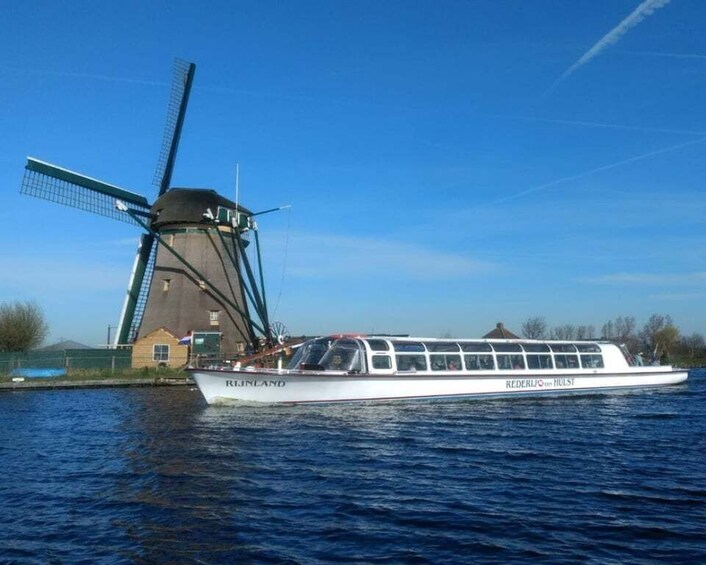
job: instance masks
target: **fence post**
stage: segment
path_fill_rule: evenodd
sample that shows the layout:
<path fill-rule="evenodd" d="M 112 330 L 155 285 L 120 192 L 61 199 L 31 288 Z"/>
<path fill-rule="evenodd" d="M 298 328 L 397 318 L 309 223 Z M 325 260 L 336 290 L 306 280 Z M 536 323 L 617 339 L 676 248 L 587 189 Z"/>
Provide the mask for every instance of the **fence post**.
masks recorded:
<path fill-rule="evenodd" d="M 111 358 L 111 373 L 114 373 L 115 371 L 115 358 L 114 354 Z"/>

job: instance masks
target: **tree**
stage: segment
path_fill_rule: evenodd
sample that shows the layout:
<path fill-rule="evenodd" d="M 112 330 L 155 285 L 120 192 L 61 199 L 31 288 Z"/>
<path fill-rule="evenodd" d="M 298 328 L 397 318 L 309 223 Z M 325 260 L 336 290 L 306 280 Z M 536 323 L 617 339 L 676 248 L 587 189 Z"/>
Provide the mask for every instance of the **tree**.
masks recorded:
<path fill-rule="evenodd" d="M 703 351 L 706 343 L 704 336 L 698 333 L 694 333 L 691 335 L 682 337 L 681 342 L 682 347 L 690 358 L 694 358 L 703 355 Z"/>
<path fill-rule="evenodd" d="M 590 340 L 594 339 L 595 335 L 595 329 L 593 325 L 579 325 L 576 329 L 576 340 Z"/>
<path fill-rule="evenodd" d="M 566 325 L 559 326 L 552 328 L 550 338 L 558 340 L 571 340 L 576 339 L 576 327 L 570 324 L 564 324 Z"/>
<path fill-rule="evenodd" d="M 547 325 L 545 319 L 542 317 L 537 316 L 528 318 L 522 325 L 522 333 L 525 338 L 530 339 L 542 339 L 546 337 Z"/>
<path fill-rule="evenodd" d="M 29 301 L 24 303 L 18 302 L 12 304 L 6 303 L 0 304 L 0 352 L 15 352 L 26 351 L 40 345 L 48 333 L 48 328 L 42 311 L 37 304 Z"/>
<path fill-rule="evenodd" d="M 635 338 L 636 322 L 634 316 L 626 316 L 624 317 L 620 316 L 615 320 L 615 324 L 614 326 L 617 339 L 622 342 L 628 342 Z"/>
<path fill-rule="evenodd" d="M 656 338 L 657 350 L 662 356 L 667 357 L 671 351 L 673 351 L 676 345 L 678 344 L 680 336 L 679 331 L 674 325 L 668 325 L 656 334 Z"/>
<path fill-rule="evenodd" d="M 652 352 L 653 357 L 657 357 L 667 354 L 672 350 L 679 339 L 679 331 L 674 325 L 670 316 L 666 315 L 653 314 L 645 324 L 639 336 Z"/>
<path fill-rule="evenodd" d="M 636 353 L 642 348 L 642 344 L 636 333 L 636 322 L 634 316 L 619 316 L 613 321 L 609 321 L 604 324 L 602 328 L 602 338 L 626 345 L 629 351 Z"/>

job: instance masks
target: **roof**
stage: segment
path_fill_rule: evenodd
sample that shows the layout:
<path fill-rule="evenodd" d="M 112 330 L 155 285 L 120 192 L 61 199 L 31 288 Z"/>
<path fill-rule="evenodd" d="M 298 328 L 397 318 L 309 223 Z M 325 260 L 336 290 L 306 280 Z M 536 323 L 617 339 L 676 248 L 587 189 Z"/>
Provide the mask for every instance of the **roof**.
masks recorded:
<path fill-rule="evenodd" d="M 135 340 L 135 344 L 146 339 L 155 334 L 160 333 L 166 333 L 170 337 L 177 341 L 180 339 L 174 332 L 164 326 L 156 328 L 138 339 Z"/>
<path fill-rule="evenodd" d="M 483 336 L 483 338 L 488 339 L 520 339 L 520 337 L 512 332 L 505 328 L 503 322 L 498 322 L 495 328 Z"/>
<path fill-rule="evenodd" d="M 217 215 L 219 206 L 231 210 L 238 210 L 246 215 L 253 214 L 249 210 L 220 195 L 216 191 L 209 189 L 172 188 L 156 200 L 149 213 L 153 216 L 152 226 L 154 229 L 171 224 L 202 224 L 206 227 L 210 226 L 211 222 L 204 219 L 204 214 L 210 209 L 213 215 Z"/>

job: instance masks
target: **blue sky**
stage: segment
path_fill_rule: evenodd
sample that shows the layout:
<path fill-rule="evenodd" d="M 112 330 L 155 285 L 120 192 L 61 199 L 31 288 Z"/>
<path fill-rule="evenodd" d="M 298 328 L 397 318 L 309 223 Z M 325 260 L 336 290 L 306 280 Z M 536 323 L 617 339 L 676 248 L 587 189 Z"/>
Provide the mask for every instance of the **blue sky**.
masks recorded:
<path fill-rule="evenodd" d="M 292 209 L 260 218 L 270 307 L 294 334 L 363 331 L 480 336 L 501 320 L 516 332 L 529 316 L 544 316 L 549 324 L 602 324 L 620 315 L 634 315 L 640 325 L 653 313 L 670 314 L 684 333 L 706 332 L 706 103 L 706 3 L 697 0 L 525 1 L 352 1 L 316 2 L 4 2 L 0 24 L 0 237 L 3 242 L 0 301 L 34 300 L 44 309 L 50 328 L 49 342 L 68 337 L 92 345 L 105 343 L 108 325 L 117 325 L 139 232 L 131 226 L 18 194 L 27 154 L 154 198 L 156 188 L 151 184 L 161 143 L 174 56 L 197 63 L 196 76 L 172 184 L 213 188 L 234 199 L 235 163 L 239 161 L 241 202 L 255 211 L 289 203 Z"/>

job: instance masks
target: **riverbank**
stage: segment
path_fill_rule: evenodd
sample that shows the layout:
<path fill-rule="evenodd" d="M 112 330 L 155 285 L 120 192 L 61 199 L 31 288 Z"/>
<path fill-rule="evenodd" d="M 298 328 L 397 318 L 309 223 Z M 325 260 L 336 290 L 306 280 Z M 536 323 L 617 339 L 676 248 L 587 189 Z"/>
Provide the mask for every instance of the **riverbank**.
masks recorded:
<path fill-rule="evenodd" d="M 106 371 L 101 370 L 89 371 L 76 371 L 64 376 L 48 378 L 12 378 L 8 376 L 0 376 L 0 392 L 5 391 L 39 390 L 91 388 L 140 387 L 169 386 L 194 386 L 194 382 L 184 371 L 165 369 L 142 369 L 144 370 Z"/>
<path fill-rule="evenodd" d="M 39 390 L 101 388 L 109 388 L 179 386 L 195 386 L 193 379 L 180 370 L 159 369 L 155 370 L 124 371 L 113 373 L 105 371 L 85 371 L 54 378 L 26 378 L 22 380 L 13 379 L 8 376 L 0 376 L 0 392 L 7 392 L 29 390 Z M 706 377 L 706 368 L 689 368 L 689 377 Z"/>

